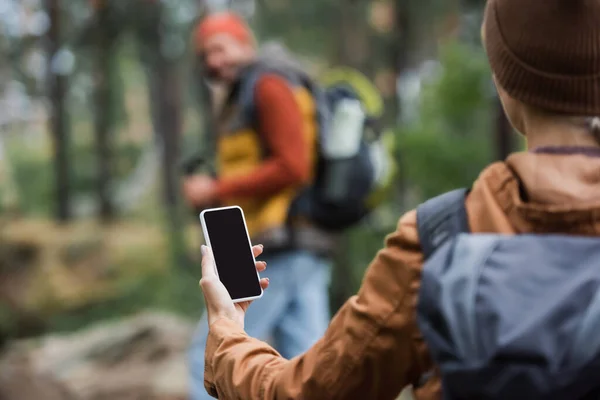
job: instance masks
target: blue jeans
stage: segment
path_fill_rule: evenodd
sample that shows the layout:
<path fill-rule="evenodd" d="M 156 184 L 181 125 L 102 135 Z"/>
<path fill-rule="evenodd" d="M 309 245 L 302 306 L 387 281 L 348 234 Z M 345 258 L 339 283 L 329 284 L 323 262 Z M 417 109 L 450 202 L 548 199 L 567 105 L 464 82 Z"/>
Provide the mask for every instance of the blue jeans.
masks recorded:
<path fill-rule="evenodd" d="M 327 260 L 306 251 L 290 251 L 279 253 L 273 256 L 258 258 L 267 262 L 267 270 L 260 275 L 270 279 L 270 285 L 261 299 L 256 300 L 248 309 L 245 319 L 245 331 L 251 336 L 264 341 L 272 341 L 275 347 L 283 357 L 290 359 L 306 351 L 324 334 L 329 322 L 329 303 L 328 290 L 331 271 Z M 191 345 L 189 354 L 190 372 L 190 400 L 212 399 L 204 388 L 204 356 L 208 330 L 206 314 L 204 314 L 199 323 Z"/>

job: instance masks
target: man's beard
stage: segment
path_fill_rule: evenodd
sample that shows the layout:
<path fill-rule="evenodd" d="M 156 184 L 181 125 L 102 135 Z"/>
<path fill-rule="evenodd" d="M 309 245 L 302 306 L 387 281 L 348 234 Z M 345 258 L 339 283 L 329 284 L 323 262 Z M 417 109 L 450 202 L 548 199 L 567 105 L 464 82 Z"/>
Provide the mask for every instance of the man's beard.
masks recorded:
<path fill-rule="evenodd" d="M 205 75 L 206 79 L 212 81 L 216 83 L 227 84 L 232 82 L 236 77 L 240 68 L 233 66 L 221 70 L 217 69 L 213 69 L 207 68 L 205 71 Z"/>
<path fill-rule="evenodd" d="M 205 76 L 207 80 L 216 82 L 220 82 L 222 79 L 218 69 L 206 68 L 204 72 L 205 72 Z"/>

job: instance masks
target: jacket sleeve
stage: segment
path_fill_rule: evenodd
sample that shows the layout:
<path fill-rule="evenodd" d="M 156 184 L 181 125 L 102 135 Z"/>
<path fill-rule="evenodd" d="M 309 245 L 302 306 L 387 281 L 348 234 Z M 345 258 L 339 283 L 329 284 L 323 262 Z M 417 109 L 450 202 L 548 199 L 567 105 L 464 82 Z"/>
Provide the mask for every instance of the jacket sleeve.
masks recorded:
<path fill-rule="evenodd" d="M 210 327 L 206 356 L 205 387 L 213 395 L 228 399 L 395 399 L 405 386 L 417 381 L 421 374 L 432 367 L 416 326 L 415 311 L 422 261 L 416 230 L 416 214 L 413 210 L 400 220 L 396 232 L 388 236 L 385 247 L 369 266 L 358 294 L 349 299 L 333 319 L 323 338 L 304 354 L 289 361 L 282 358 L 271 346 L 250 337 L 228 320 L 219 320 Z"/>

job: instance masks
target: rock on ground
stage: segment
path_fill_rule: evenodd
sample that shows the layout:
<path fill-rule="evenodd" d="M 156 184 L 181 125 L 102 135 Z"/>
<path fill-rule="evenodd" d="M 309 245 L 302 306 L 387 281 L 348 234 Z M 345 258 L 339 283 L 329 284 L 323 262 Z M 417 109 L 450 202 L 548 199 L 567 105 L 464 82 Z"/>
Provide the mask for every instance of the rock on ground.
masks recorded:
<path fill-rule="evenodd" d="M 145 313 L 119 322 L 100 324 L 80 332 L 63 335 L 50 335 L 34 341 L 22 342 L 12 345 L 0 361 L 0 399 L 9 400 L 187 400 L 188 387 L 187 378 L 186 351 L 193 332 L 193 324 L 175 316 L 162 313 Z"/>

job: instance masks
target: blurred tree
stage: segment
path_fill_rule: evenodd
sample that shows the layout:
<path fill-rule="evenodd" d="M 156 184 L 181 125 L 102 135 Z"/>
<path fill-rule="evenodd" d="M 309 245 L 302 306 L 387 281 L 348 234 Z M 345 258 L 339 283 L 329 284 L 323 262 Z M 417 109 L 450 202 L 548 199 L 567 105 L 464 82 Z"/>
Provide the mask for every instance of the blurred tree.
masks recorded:
<path fill-rule="evenodd" d="M 512 152 L 516 150 L 517 141 L 512 128 L 505 114 L 501 103 L 498 97 L 494 98 L 495 112 L 492 117 L 495 119 L 494 129 L 495 139 L 492 143 L 493 149 L 493 157 L 497 160 L 504 160 Z M 481 0 L 461 0 L 457 8 L 461 11 L 462 19 L 462 23 L 461 38 L 464 42 L 469 43 L 478 49 L 481 49 L 481 22 L 483 18 L 483 13 L 485 5 L 485 1 Z"/>
<path fill-rule="evenodd" d="M 49 122 L 54 144 L 55 174 L 56 218 L 61 222 L 68 222 L 71 217 L 71 191 L 69 179 L 70 175 L 69 150 L 69 131 L 66 105 L 67 79 L 63 74 L 60 65 L 60 51 L 62 42 L 61 29 L 61 9 L 59 0 L 45 0 L 46 9 L 50 22 L 50 26 L 47 36 L 48 68 L 47 66 L 50 115 Z"/>
<path fill-rule="evenodd" d="M 109 222 L 114 218 L 115 211 L 112 201 L 110 188 L 111 180 L 111 167 L 113 160 L 111 146 L 116 120 L 112 101 L 115 97 L 113 81 L 117 62 L 115 47 L 120 31 L 120 21 L 116 18 L 116 11 L 108 1 L 95 1 L 94 6 L 95 46 L 93 71 L 94 81 L 94 108 L 97 166 L 96 187 L 99 204 L 99 216 L 102 221 Z"/>
<path fill-rule="evenodd" d="M 371 36 L 369 29 L 368 20 L 364 17 L 369 3 L 355 0 L 339 0 L 339 11 L 337 14 L 337 23 L 330 24 L 336 30 L 335 35 L 337 39 L 336 51 L 333 58 L 333 64 L 348 66 L 356 69 L 372 77 L 372 72 L 370 62 L 372 60 L 369 43 Z"/>
<path fill-rule="evenodd" d="M 330 64 L 351 67 L 360 71 L 368 76 L 372 76 L 370 61 L 370 36 L 368 21 L 364 16 L 369 6 L 368 2 L 352 0 L 339 0 L 336 14 L 329 23 L 332 34 L 336 39 L 330 62 Z M 353 274 L 352 267 L 357 252 L 349 251 L 352 237 L 349 231 L 341 236 L 333 265 L 332 278 L 332 284 L 330 290 L 330 301 L 331 307 L 334 312 L 338 310 L 350 296 L 354 294 L 360 278 Z"/>
<path fill-rule="evenodd" d="M 258 0 L 256 6 L 256 13 L 252 20 L 252 26 L 259 40 L 274 39 L 282 40 L 290 48 L 298 54 L 312 58 L 319 58 L 330 61 L 339 50 L 338 22 L 340 14 L 347 0 L 296 1 L 292 0 Z M 357 5 L 362 4 L 362 9 L 366 9 L 365 2 L 356 1 Z"/>
<path fill-rule="evenodd" d="M 153 1 L 138 0 L 138 5 L 136 34 L 140 48 L 141 60 L 147 67 L 150 109 L 155 135 L 155 139 L 162 151 L 162 180 L 163 198 L 174 258 L 177 264 L 187 264 L 184 248 L 182 221 L 183 217 L 179 194 L 180 158 L 180 144 L 182 133 L 182 103 L 181 60 L 187 53 L 190 34 L 195 15 L 189 3 L 169 3 Z M 206 115 L 210 110 L 204 110 Z"/>
<path fill-rule="evenodd" d="M 494 117 L 497 109 L 493 101 L 495 94 L 490 83 L 490 73 L 485 54 L 479 50 L 459 42 L 451 41 L 444 44 L 441 53 L 441 68 L 434 77 L 424 86 L 419 106 L 419 117 L 417 121 L 400 128 L 402 134 L 398 136 L 401 145 L 400 150 L 405 160 L 403 164 L 412 187 L 418 189 L 419 195 L 414 203 L 458 187 L 471 185 L 481 171 L 493 158 Z"/>
<path fill-rule="evenodd" d="M 384 126 L 393 127 L 407 122 L 405 117 L 411 114 L 411 110 L 404 107 L 413 108 L 411 91 L 416 89 L 418 95 L 421 76 L 426 61 L 436 59 L 439 45 L 439 38 L 448 37 L 452 24 L 447 23 L 457 14 L 454 5 L 455 1 L 444 1 L 438 0 L 424 3 L 416 0 L 376 0 L 371 2 L 370 19 L 373 32 L 370 44 L 375 83 L 381 91 L 385 101 Z M 392 203 L 396 213 L 406 211 L 405 197 L 408 191 L 404 164 L 405 160 L 403 152 L 398 150 L 396 156 L 399 167 Z"/>

